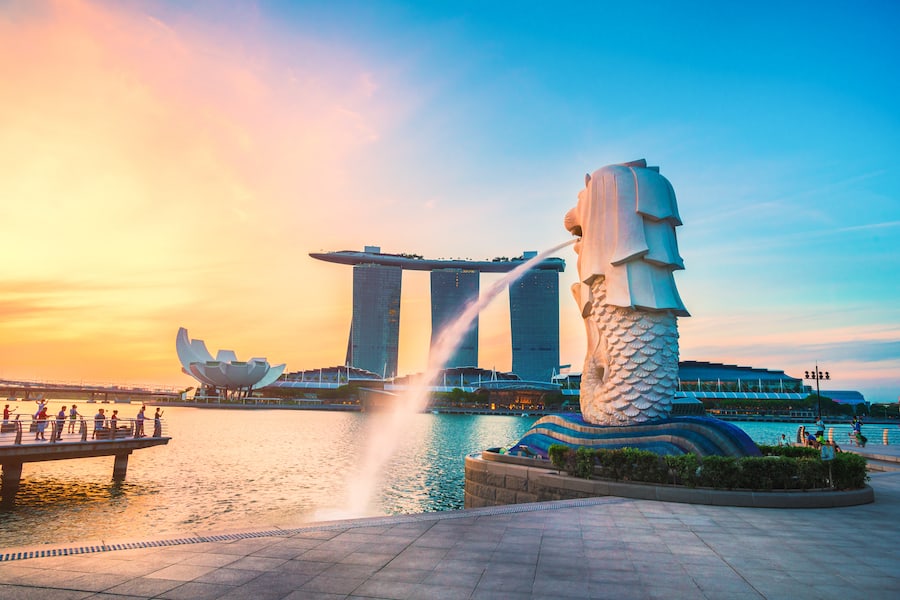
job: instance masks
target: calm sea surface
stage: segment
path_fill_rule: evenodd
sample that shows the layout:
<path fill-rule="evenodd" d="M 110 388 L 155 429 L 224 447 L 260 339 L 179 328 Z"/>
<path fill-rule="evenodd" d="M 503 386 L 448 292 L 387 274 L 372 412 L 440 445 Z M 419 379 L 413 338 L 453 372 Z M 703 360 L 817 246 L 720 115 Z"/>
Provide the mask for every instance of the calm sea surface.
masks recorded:
<path fill-rule="evenodd" d="M 340 511 L 346 503 L 347 478 L 359 478 L 355 468 L 364 452 L 370 451 L 365 442 L 372 427 L 379 427 L 384 415 L 319 411 L 199 409 L 171 407 L 165 409 L 166 434 L 174 438 L 165 446 L 136 451 L 130 457 L 126 481 L 118 485 L 111 482 L 113 457 L 25 464 L 15 508 L 0 513 L 0 548 L 52 543 L 150 539 L 189 534 L 297 526 L 305 522 L 348 516 Z M 456 509 L 463 507 L 464 456 L 494 446 L 509 446 L 516 442 L 537 418 L 529 417 L 451 415 L 417 414 L 374 487 L 372 514 L 400 514 Z M 785 423 L 737 423 L 758 443 L 776 443 L 782 432 L 793 438 L 798 425 Z M 863 429 L 872 442 L 880 443 L 882 427 L 873 425 Z M 124 417 L 133 417 L 139 406 L 116 405 Z M 835 439 L 845 442 L 849 425 L 835 426 Z M 94 405 L 83 404 L 82 412 L 93 414 Z M 51 402 L 53 408 L 63 402 Z"/>

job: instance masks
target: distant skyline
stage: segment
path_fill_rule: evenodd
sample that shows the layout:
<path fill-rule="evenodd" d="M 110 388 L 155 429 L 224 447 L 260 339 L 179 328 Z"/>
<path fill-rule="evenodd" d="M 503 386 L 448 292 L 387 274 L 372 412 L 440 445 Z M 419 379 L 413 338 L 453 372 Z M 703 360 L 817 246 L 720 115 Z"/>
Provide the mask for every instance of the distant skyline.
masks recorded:
<path fill-rule="evenodd" d="M 897 402 L 900 389 L 900 152 L 900 5 L 887 2 L 639 3 L 316 2 L 10 1 L 0 6 L 0 377 L 193 385 L 175 356 L 175 336 L 180 325 L 213 348 L 231 348 L 243 359 L 261 355 L 294 371 L 343 364 L 351 315 L 351 269 L 312 260 L 310 252 L 362 249 L 367 245 L 432 257 L 486 259 L 553 247 L 569 237 L 561 223 L 588 173 L 607 164 L 645 158 L 673 183 L 684 225 L 677 233 L 687 270 L 675 273 L 678 289 L 692 317 L 679 320 L 681 358 L 777 369 L 798 378 L 817 363 L 833 376 L 824 389 L 856 389 L 873 402 Z M 430 331 L 428 274 L 403 273 L 399 373 L 421 372 L 427 360 Z M 575 253 L 568 247 L 557 254 L 568 263 L 560 281 L 561 361 L 580 371 L 585 349 L 583 326 L 567 288 L 576 280 Z M 508 296 L 502 294 L 480 317 L 480 367 L 510 370 Z"/>

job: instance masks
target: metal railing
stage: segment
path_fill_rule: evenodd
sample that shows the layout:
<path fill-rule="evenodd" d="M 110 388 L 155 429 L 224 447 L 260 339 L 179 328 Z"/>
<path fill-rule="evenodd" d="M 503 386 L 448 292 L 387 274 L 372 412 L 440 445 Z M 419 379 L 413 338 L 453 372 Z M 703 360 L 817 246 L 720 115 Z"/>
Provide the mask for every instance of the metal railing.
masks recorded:
<path fill-rule="evenodd" d="M 0 423 L 0 445 L 50 444 L 95 441 L 114 441 L 132 438 L 153 437 L 165 437 L 166 422 L 161 418 L 157 423 L 152 417 L 141 420 L 130 418 L 88 417 L 80 416 L 76 421 L 70 418 L 60 419 L 54 416 L 42 419 L 17 415 Z"/>

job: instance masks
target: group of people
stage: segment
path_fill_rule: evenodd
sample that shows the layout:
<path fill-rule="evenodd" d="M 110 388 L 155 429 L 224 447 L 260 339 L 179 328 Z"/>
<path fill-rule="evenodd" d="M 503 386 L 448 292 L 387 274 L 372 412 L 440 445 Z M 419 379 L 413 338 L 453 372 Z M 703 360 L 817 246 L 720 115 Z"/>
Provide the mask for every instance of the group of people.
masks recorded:
<path fill-rule="evenodd" d="M 120 418 L 118 415 L 118 410 L 114 409 L 107 422 L 104 408 L 100 408 L 94 418 L 94 427 L 92 439 L 104 436 L 106 431 L 118 432 L 119 428 L 118 422 Z M 134 420 L 134 428 L 133 437 L 138 438 L 145 437 L 144 428 L 146 418 L 145 413 L 146 407 L 142 405 Z M 154 422 L 153 437 L 161 437 L 162 433 L 162 423 L 161 421 L 163 412 L 158 406 L 154 415 Z M 125 427 L 130 430 L 131 427 Z"/>
<path fill-rule="evenodd" d="M 796 437 L 796 443 L 801 445 L 818 449 L 824 444 L 833 445 L 837 453 L 841 451 L 837 443 L 832 440 L 830 441 L 825 439 L 825 424 L 820 416 L 815 423 L 815 434 L 806 430 L 805 426 L 799 426 Z M 862 419 L 855 415 L 851 424 L 852 429 L 849 435 L 852 442 L 859 446 L 864 447 L 868 439 L 861 433 Z M 785 434 L 783 433 L 778 445 L 789 445 Z"/>
<path fill-rule="evenodd" d="M 68 434 L 76 433 L 76 422 L 83 416 L 78 412 L 77 405 L 73 404 L 70 408 L 62 406 L 55 416 L 51 417 L 48 411 L 48 402 L 43 399 L 37 399 L 37 409 L 33 417 L 29 432 L 35 433 L 35 441 L 46 440 L 46 429 L 52 418 L 55 422 L 55 430 L 56 440 L 60 440 L 68 418 Z M 94 418 L 94 426 L 92 440 L 102 436 L 102 432 L 119 430 L 119 419 L 118 410 L 113 410 L 108 420 L 104 408 L 100 408 Z M 146 407 L 142 405 L 134 420 L 134 437 L 145 437 L 144 428 Z M 153 437 L 162 437 L 162 420 L 163 411 L 157 407 L 154 416 Z M 11 408 L 10 404 L 6 404 L 3 411 L 3 423 L 4 428 L 17 426 L 10 423 L 11 417 L 15 414 L 18 407 Z"/>

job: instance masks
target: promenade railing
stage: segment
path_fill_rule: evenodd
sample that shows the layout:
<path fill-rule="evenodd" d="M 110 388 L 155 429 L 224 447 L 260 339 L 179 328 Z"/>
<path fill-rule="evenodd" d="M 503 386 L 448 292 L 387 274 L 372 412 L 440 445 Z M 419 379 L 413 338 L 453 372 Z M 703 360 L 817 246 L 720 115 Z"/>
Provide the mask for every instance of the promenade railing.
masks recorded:
<path fill-rule="evenodd" d="M 42 420 L 29 416 L 17 415 L 0 423 L 0 446 L 9 445 L 28 445 L 65 443 L 95 441 L 112 441 L 145 437 L 166 437 L 166 421 L 161 418 L 157 427 L 153 417 L 143 419 L 142 423 L 137 418 L 117 418 L 113 427 L 113 420 L 107 417 L 101 418 L 80 416 L 76 421 L 69 418 L 61 420 L 54 416 Z"/>

